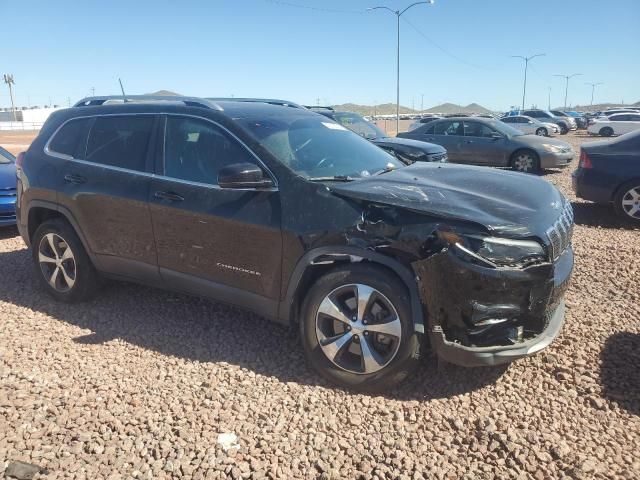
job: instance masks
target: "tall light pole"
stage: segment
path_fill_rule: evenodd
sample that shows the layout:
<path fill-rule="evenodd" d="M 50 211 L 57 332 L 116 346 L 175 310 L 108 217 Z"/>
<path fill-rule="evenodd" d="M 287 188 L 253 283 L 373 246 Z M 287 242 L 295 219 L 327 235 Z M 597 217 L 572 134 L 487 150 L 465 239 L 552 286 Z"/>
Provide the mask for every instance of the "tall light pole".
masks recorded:
<path fill-rule="evenodd" d="M 12 86 L 15 84 L 14 79 L 12 74 L 5 74 L 3 75 L 4 83 L 7 84 L 9 89 L 11 102 L 14 121 L 17 121 L 16 113 L 13 94 Z"/>
<path fill-rule="evenodd" d="M 548 87 L 548 110 L 551 110 L 551 102 L 550 104 L 551 92 L 552 88 L 550 87 Z"/>
<path fill-rule="evenodd" d="M 557 74 L 553 76 L 565 78 L 566 81 L 565 90 L 564 108 L 566 109 L 567 107 L 567 101 L 568 89 L 569 79 L 574 77 L 576 76 L 583 75 L 580 73 L 576 73 L 569 75 Z"/>
<path fill-rule="evenodd" d="M 592 107 L 594 99 L 594 94 L 595 88 L 596 86 L 603 85 L 603 82 L 596 83 L 586 82 L 585 83 L 587 85 L 592 85 L 591 102 L 590 104 Z"/>
<path fill-rule="evenodd" d="M 434 0 L 429 0 L 427 1 L 421 1 L 413 3 L 402 10 L 394 10 L 386 6 L 380 6 L 368 8 L 367 11 L 382 9 L 387 10 L 397 16 L 397 63 L 396 88 L 397 92 L 396 113 L 396 134 L 399 133 L 399 121 L 400 117 L 399 113 L 400 99 L 400 17 L 411 8 L 417 5 L 424 4 L 428 5 L 434 3 Z"/>
<path fill-rule="evenodd" d="M 527 86 L 527 76 L 528 64 L 531 59 L 542 56 L 546 56 L 546 53 L 539 53 L 541 54 L 536 54 L 528 57 L 516 55 L 512 56 L 512 58 L 520 58 L 524 60 L 525 61 L 524 80 L 523 91 L 522 106 L 522 110 L 526 109 L 525 108 L 526 84 Z"/>
<path fill-rule="evenodd" d="M 424 112 L 424 94 L 421 94 L 421 113 Z"/>

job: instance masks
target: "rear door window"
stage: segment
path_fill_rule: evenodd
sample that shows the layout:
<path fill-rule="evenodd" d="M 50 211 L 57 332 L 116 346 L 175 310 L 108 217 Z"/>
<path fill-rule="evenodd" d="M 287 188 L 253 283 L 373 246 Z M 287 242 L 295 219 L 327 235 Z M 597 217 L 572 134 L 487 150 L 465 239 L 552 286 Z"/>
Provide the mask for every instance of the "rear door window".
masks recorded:
<path fill-rule="evenodd" d="M 477 137 L 492 138 L 493 130 L 489 127 L 479 122 L 472 122 L 464 121 L 464 132 L 465 136 L 472 137 Z"/>
<path fill-rule="evenodd" d="M 89 125 L 92 120 L 91 118 L 79 118 L 67 122 L 55 133 L 48 146 L 50 152 L 69 156 L 75 158 L 83 158 L 85 154 L 86 140 L 86 133 Z"/>
<path fill-rule="evenodd" d="M 439 135 L 446 135 L 453 136 L 457 135 L 459 136 L 463 136 L 463 126 L 462 122 L 458 121 L 448 121 L 446 122 L 442 122 L 434 125 L 434 134 Z"/>
<path fill-rule="evenodd" d="M 126 115 L 122 116 L 111 116 L 97 117 L 89 133 L 87 148 L 86 160 L 99 164 L 139 171 L 145 171 L 146 156 L 155 118 L 155 115 Z"/>

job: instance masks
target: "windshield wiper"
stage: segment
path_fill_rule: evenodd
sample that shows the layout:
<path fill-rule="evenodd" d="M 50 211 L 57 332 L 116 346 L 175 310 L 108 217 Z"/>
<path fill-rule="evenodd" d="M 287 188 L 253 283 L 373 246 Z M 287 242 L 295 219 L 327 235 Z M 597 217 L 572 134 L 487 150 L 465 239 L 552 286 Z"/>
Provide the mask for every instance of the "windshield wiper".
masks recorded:
<path fill-rule="evenodd" d="M 350 182 L 355 180 L 355 179 L 347 175 L 337 175 L 333 176 L 317 177 L 312 177 L 308 178 L 309 181 L 318 182 L 329 181 L 346 182 Z"/>
<path fill-rule="evenodd" d="M 397 169 L 397 167 L 392 167 L 388 166 L 383 169 L 378 171 L 373 174 L 374 176 L 384 174 L 393 171 Z"/>

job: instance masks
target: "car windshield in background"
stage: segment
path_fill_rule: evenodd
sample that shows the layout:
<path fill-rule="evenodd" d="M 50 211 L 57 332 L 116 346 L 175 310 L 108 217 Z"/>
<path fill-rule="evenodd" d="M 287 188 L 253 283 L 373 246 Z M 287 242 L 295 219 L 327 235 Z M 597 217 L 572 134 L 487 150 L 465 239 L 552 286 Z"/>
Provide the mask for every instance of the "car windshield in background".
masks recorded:
<path fill-rule="evenodd" d="M 292 115 L 287 117 L 255 118 L 242 118 L 237 121 L 265 148 L 281 162 L 297 173 L 311 180 L 351 180 L 402 167 L 404 164 L 380 148 L 339 124 L 320 116 L 316 117 Z"/>
<path fill-rule="evenodd" d="M 0 164 L 7 164 L 12 163 L 15 161 L 15 157 L 9 152 L 3 148 L 1 146 L 0 149 Z"/>
<path fill-rule="evenodd" d="M 524 134 L 519 130 L 501 121 L 498 120 L 488 121 L 488 125 L 492 128 L 505 135 L 509 137 L 516 136 L 520 136 Z"/>
<path fill-rule="evenodd" d="M 359 115 L 351 113 L 339 112 L 334 114 L 334 117 L 337 122 L 361 136 L 370 140 L 380 138 L 384 138 L 388 136 L 386 133 L 374 124 L 366 121 L 364 118 Z"/>

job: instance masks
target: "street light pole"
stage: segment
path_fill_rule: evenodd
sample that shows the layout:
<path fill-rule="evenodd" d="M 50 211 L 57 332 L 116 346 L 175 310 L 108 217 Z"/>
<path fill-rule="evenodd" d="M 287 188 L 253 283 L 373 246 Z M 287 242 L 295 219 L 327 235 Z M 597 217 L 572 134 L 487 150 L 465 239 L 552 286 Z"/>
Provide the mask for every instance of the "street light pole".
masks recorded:
<path fill-rule="evenodd" d="M 553 76 L 565 78 L 566 81 L 565 90 L 564 108 L 566 109 L 567 107 L 567 103 L 568 89 L 569 79 L 574 77 L 576 76 L 583 75 L 580 73 L 576 73 L 569 75 L 557 74 Z"/>
<path fill-rule="evenodd" d="M 586 82 L 584 83 L 587 85 L 591 85 L 592 87 L 591 102 L 590 104 L 592 107 L 594 99 L 594 95 L 595 87 L 601 85 L 603 85 L 603 82 L 596 83 Z"/>
<path fill-rule="evenodd" d="M 400 17 L 411 8 L 417 5 L 424 4 L 428 5 L 434 3 L 434 0 L 429 0 L 427 1 L 421 1 L 413 3 L 402 10 L 394 10 L 385 6 L 368 7 L 367 11 L 382 9 L 387 10 L 397 16 L 397 46 L 396 79 L 396 119 L 396 134 L 399 133 L 399 121 L 400 117 L 399 113 L 400 99 Z"/>
<path fill-rule="evenodd" d="M 550 104 L 551 90 L 552 90 L 551 87 L 548 87 L 548 110 L 551 110 L 551 102 Z"/>
<path fill-rule="evenodd" d="M 12 87 L 15 84 L 14 79 L 12 74 L 4 74 L 3 79 L 4 79 L 4 83 L 7 84 L 9 89 L 12 108 L 13 117 L 14 121 L 17 121 L 15 106 Z"/>
<path fill-rule="evenodd" d="M 536 57 L 542 56 L 546 56 L 546 53 L 539 53 L 541 54 L 536 54 L 528 57 L 516 55 L 512 56 L 512 58 L 520 58 L 524 60 L 525 61 L 524 80 L 523 91 L 522 106 L 522 110 L 526 109 L 525 108 L 526 84 L 527 86 L 527 75 L 528 65 L 529 61 Z"/>

